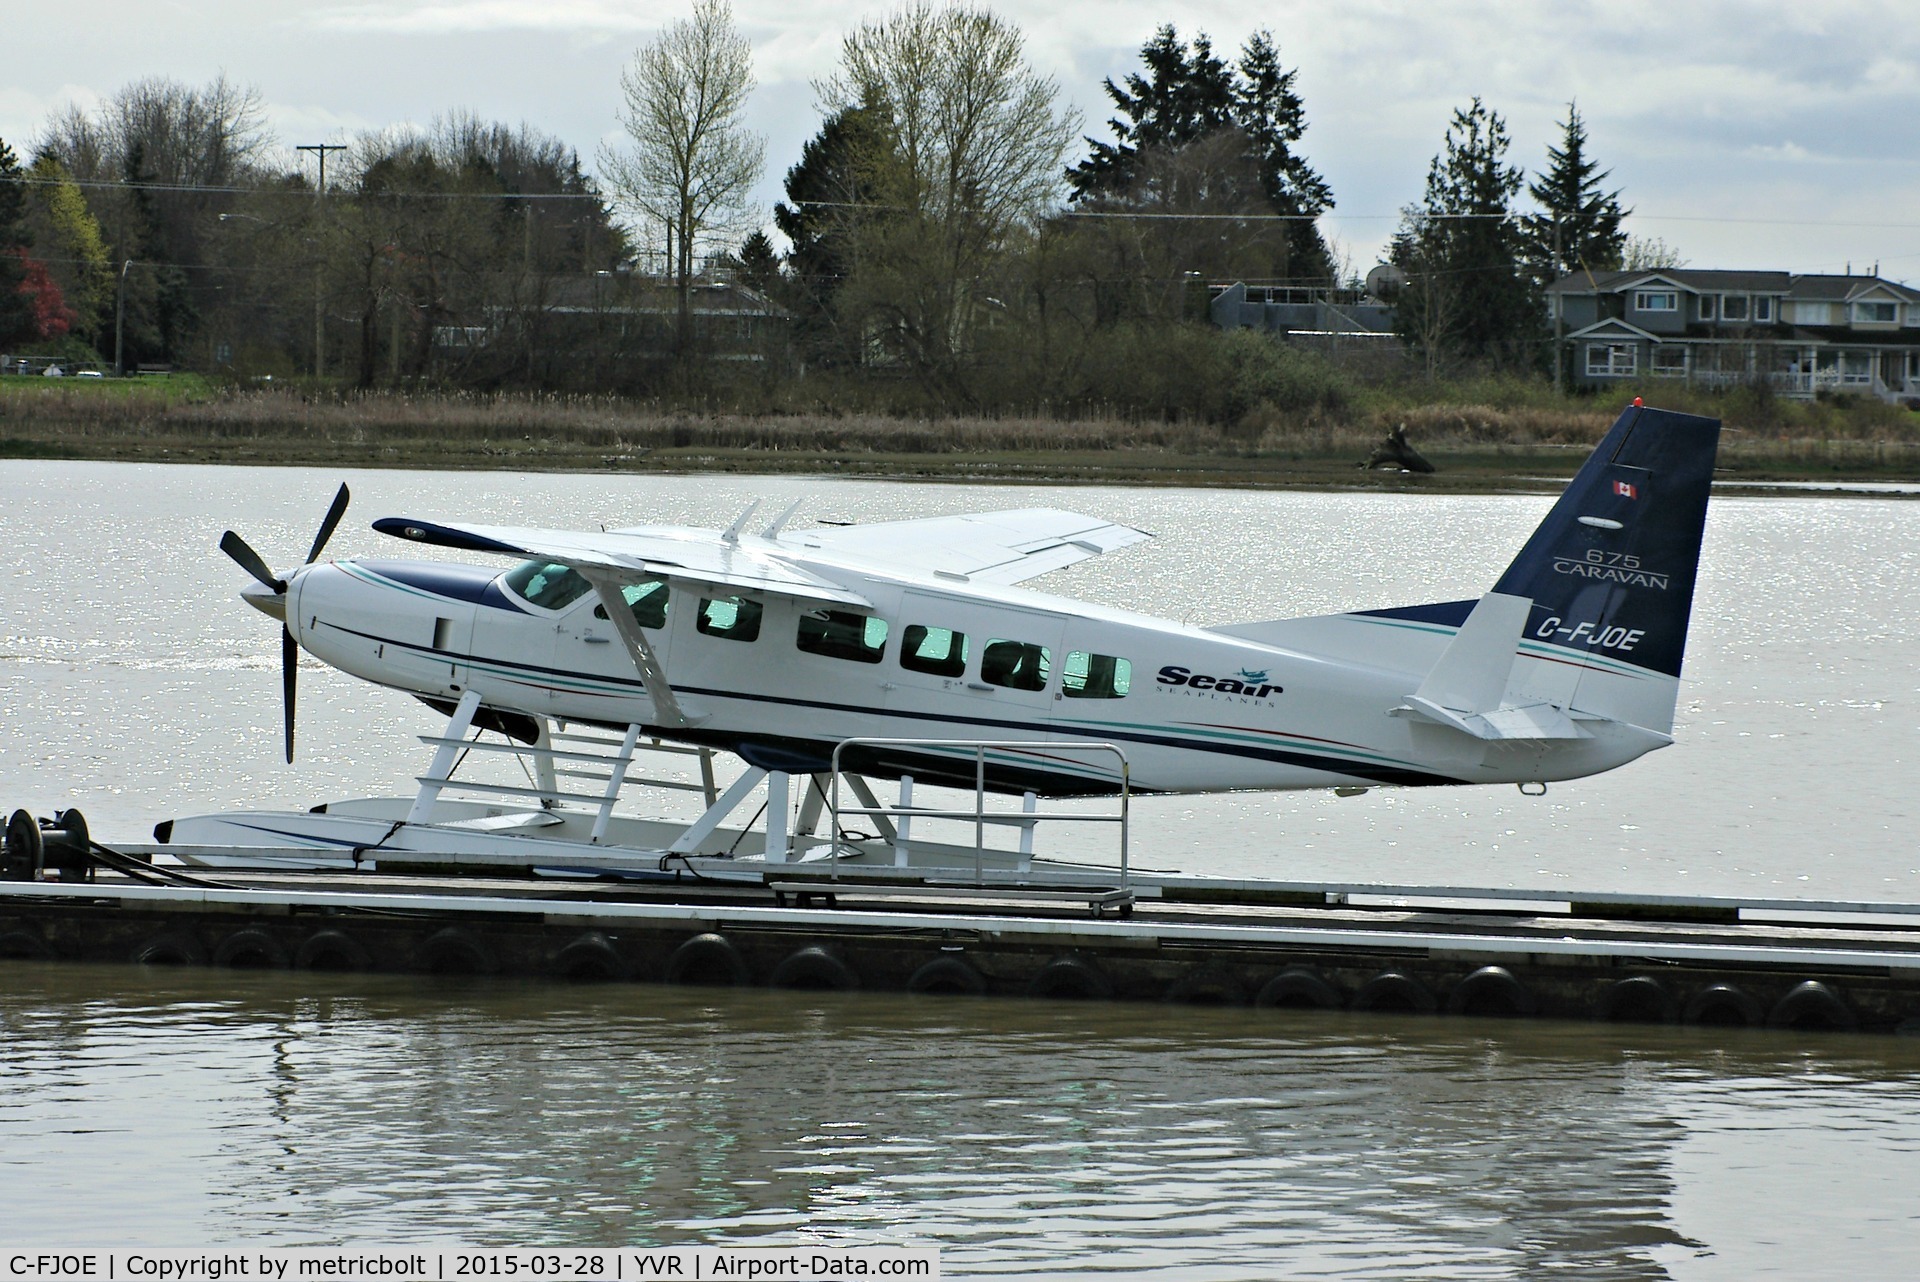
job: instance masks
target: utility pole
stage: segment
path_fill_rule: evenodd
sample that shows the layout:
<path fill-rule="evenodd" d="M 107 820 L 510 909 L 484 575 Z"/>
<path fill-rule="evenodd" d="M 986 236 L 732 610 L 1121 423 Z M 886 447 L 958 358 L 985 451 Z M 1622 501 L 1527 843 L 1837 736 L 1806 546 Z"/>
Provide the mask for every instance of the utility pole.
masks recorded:
<path fill-rule="evenodd" d="M 317 240 L 319 228 L 316 224 L 316 236 L 314 278 L 314 375 L 316 379 L 324 376 L 324 323 L 325 319 L 323 261 Z M 328 151 L 345 151 L 347 144 L 318 144 L 296 145 L 296 150 L 316 153 L 318 160 L 318 182 L 316 190 L 316 210 L 321 208 L 326 196 L 325 165 Z"/>
<path fill-rule="evenodd" d="M 124 376 L 123 343 L 124 309 L 127 273 L 136 260 L 124 260 L 119 275 L 116 303 L 115 338 L 115 353 L 114 366 L 116 378 Z"/>
<path fill-rule="evenodd" d="M 1563 308 L 1564 294 L 1550 295 L 1554 316 L 1554 370 L 1553 377 L 1556 394 L 1564 389 L 1563 380 L 1563 359 L 1564 331 Z M 1553 270 L 1565 273 L 1565 267 L 1562 259 L 1561 226 L 1560 219 L 1556 213 L 1553 225 Z"/>

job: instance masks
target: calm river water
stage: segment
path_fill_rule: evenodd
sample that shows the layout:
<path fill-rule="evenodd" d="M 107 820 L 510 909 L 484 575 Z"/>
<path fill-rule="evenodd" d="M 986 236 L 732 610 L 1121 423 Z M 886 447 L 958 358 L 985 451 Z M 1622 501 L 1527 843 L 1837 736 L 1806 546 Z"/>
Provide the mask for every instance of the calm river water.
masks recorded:
<path fill-rule="evenodd" d="M 5 965 L 0 981 L 0 1244 L 457 1241 L 484 1243 L 911 1243 L 942 1248 L 948 1273 L 965 1276 L 1358 1277 L 1902 1277 L 1920 1244 L 1920 1043 L 1879 1039 L 1189 1011 L 661 990 L 425 986 L 415 980 Z M 1920 645 L 1920 503 L 1786 496 L 1714 502 L 1676 746 L 1615 773 L 1527 799 L 1507 789 L 1144 800 L 1134 841 L 1143 862 L 1190 871 L 1572 889 L 1686 890 L 1920 900 L 1913 818 Z M 340 472 L 13 462 L 0 463 L 0 808 L 80 806 L 105 839 L 137 837 L 166 815 L 393 791 L 418 769 L 429 713 L 316 666 L 302 669 L 299 764 L 279 763 L 276 636 L 235 594 L 245 578 L 213 546 L 229 525 L 280 566 L 302 557 Z M 354 472 L 355 505 L 328 554 L 395 553 L 367 522 L 390 513 L 578 526 L 727 520 L 752 497 L 862 521 L 1002 506 L 1067 505 L 1156 531 L 1157 540 L 1033 584 L 1204 623 L 1477 596 L 1548 505 L 1549 499 L 975 487 L 770 478 L 642 478 Z"/>

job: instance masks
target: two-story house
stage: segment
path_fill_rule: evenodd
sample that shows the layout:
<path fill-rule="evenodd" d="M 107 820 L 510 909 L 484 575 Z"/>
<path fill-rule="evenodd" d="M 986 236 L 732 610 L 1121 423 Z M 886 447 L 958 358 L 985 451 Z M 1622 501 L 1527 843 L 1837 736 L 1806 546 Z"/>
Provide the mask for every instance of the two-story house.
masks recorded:
<path fill-rule="evenodd" d="M 1672 378 L 1708 385 L 1765 383 L 1783 396 L 1810 397 L 1820 390 L 1855 391 L 1920 408 L 1920 291 L 1873 275 L 1810 275 L 1680 268 L 1572 274 L 1548 287 L 1550 317 L 1565 346 L 1576 385 L 1603 386 L 1627 379 Z"/>

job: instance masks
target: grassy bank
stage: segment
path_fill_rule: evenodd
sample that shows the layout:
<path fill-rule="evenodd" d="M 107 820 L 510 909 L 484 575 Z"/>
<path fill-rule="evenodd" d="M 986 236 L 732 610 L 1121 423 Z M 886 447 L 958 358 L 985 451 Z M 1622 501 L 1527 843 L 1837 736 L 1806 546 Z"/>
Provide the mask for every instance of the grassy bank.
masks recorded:
<path fill-rule="evenodd" d="M 178 377 L 146 380 L 0 379 L 0 457 L 498 469 L 789 472 L 1016 481 L 1300 487 L 1359 486 L 1476 489 L 1539 488 L 1539 477 L 1566 476 L 1612 420 L 1622 400 L 1564 397 L 1532 383 L 1496 381 L 1442 388 L 1367 389 L 1340 414 L 1284 414 L 1261 405 L 1232 425 L 1030 417 L 912 419 L 877 415 L 693 413 L 617 398 L 241 389 Z M 1719 398 L 1658 384 L 1643 392 L 1651 403 L 1724 417 L 1728 428 L 1721 461 L 1729 477 L 1756 480 L 1920 480 L 1920 415 L 1875 404 L 1742 403 L 1738 393 Z M 1357 465 L 1388 430 L 1398 425 L 1440 471 L 1429 477 L 1362 471 Z"/>

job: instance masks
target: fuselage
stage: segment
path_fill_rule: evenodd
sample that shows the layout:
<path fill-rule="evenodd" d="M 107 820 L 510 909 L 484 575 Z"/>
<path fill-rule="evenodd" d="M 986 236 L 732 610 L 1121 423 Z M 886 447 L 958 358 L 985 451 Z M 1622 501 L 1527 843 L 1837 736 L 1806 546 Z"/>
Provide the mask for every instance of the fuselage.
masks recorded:
<path fill-rule="evenodd" d="M 727 596 L 720 587 L 670 580 L 625 589 L 634 618 L 660 661 L 683 719 L 664 719 L 599 595 L 563 566 L 530 562 L 511 569 L 361 558 L 309 566 L 291 576 L 286 625 L 301 647 L 341 671 L 446 706 L 475 690 L 487 710 L 554 721 L 643 726 L 662 737 L 720 746 L 797 772 L 824 769 L 836 743 L 851 738 L 1111 743 L 1124 750 L 1134 790 L 1176 792 L 1548 781 L 1607 771 L 1667 741 L 1624 720 L 1596 720 L 1573 739 L 1490 742 L 1397 713 L 1455 634 L 1459 623 L 1356 613 L 1266 626 L 1258 640 L 1012 587 L 910 573 L 809 547 L 803 531 L 760 542 L 762 551 L 825 573 L 872 604 L 858 612 L 774 594 Z M 1592 646 L 1563 647 L 1548 635 L 1520 646 L 1515 681 L 1565 693 L 1587 680 L 1645 702 L 1650 726 L 1672 708 L 1675 681 Z M 1056 793 L 1106 792 L 1120 786 L 1112 757 L 1012 748 L 989 753 L 990 787 Z M 863 772 L 971 783 L 973 752 L 950 747 L 867 748 L 844 763 Z"/>

